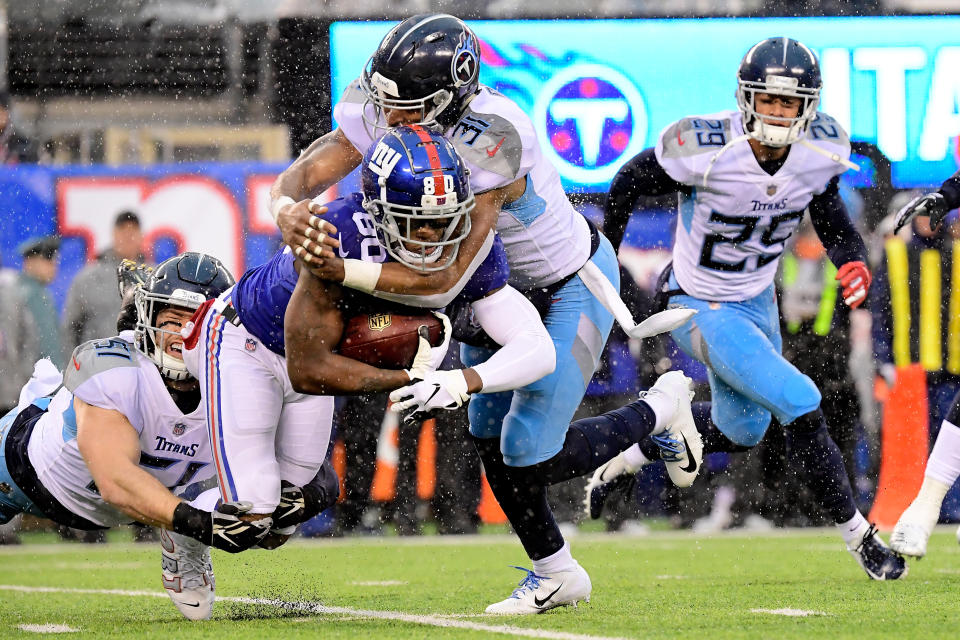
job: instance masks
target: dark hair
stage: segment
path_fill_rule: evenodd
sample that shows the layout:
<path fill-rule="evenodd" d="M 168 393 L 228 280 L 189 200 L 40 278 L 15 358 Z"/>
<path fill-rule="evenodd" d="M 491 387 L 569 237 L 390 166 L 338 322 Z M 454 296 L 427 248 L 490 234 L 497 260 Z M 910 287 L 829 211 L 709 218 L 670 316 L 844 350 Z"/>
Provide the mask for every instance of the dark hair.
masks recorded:
<path fill-rule="evenodd" d="M 119 213 L 116 217 L 114 226 L 117 227 L 127 223 L 131 223 L 136 224 L 139 228 L 140 224 L 140 220 L 138 215 L 134 212 L 129 210 L 126 210 Z"/>

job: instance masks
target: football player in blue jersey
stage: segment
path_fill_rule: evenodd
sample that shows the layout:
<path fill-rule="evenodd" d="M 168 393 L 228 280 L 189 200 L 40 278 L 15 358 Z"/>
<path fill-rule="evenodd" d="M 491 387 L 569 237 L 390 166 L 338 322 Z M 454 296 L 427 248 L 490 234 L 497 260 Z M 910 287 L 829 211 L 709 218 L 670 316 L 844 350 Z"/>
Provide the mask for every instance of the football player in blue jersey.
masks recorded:
<path fill-rule="evenodd" d="M 960 476 L 960 393 L 954 399 L 943 421 L 925 468 L 924 480 L 916 497 L 900 517 L 891 535 L 891 548 L 905 555 L 920 558 L 926 554 L 928 540 L 938 520 L 942 503 L 948 491 Z M 927 216 L 931 229 L 937 229 L 943 222 L 948 212 L 960 206 L 960 171 L 944 181 L 937 191 L 921 195 L 913 199 L 897 213 L 894 231 L 898 231 L 916 216 Z M 960 528 L 957 533 L 960 541 Z"/>
<path fill-rule="evenodd" d="M 536 613 L 589 598 L 591 585 L 587 574 L 574 559 L 550 511 L 545 490 L 547 485 L 592 471 L 611 452 L 627 447 L 641 435 L 674 427 L 686 435 L 661 441 L 669 448 L 671 464 L 686 466 L 699 438 L 689 416 L 690 381 L 678 372 L 660 380 L 633 421 L 602 421 L 585 430 L 567 428 L 597 366 L 616 313 L 622 324 L 634 326 L 618 296 L 619 270 L 611 244 L 569 203 L 556 170 L 542 152 L 533 122 L 514 101 L 479 83 L 480 47 L 476 36 L 463 21 L 446 14 L 425 14 L 403 20 L 385 36 L 358 79 L 347 88 L 333 111 L 338 127 L 311 144 L 273 185 L 271 209 L 289 247 L 320 276 L 346 287 L 418 306 L 441 307 L 451 303 L 490 249 L 495 233 L 502 240 L 510 267 L 510 284 L 536 304 L 554 344 L 556 370 L 514 393 L 484 393 L 469 404 L 471 434 L 496 497 L 510 520 L 534 566 L 511 596 L 486 608 L 491 613 Z M 382 130 L 414 122 L 435 128 L 452 143 L 468 168 L 476 200 L 470 229 L 450 267 L 439 271 L 421 271 L 401 262 L 375 263 L 335 255 L 338 225 L 306 198 L 331 186 L 362 162 Z M 470 344 L 461 351 L 464 364 L 476 365 L 490 356 L 489 348 Z M 464 390 L 461 380 L 450 377 L 436 383 L 457 382 L 457 386 L 442 391 L 447 397 Z M 640 432 L 631 431 L 638 420 Z"/>
<path fill-rule="evenodd" d="M 883 543 L 857 508 L 839 450 L 829 435 L 820 406 L 820 394 L 813 382 L 782 357 L 778 313 L 773 280 L 784 245 L 808 208 L 816 231 L 838 269 L 837 277 L 845 303 L 855 308 L 864 301 L 870 284 L 864 243 L 852 225 L 838 193 L 838 177 L 851 165 L 848 135 L 836 121 L 817 110 L 822 82 L 817 58 L 806 46 L 789 38 L 769 38 L 750 48 L 739 65 L 737 94 L 738 110 L 681 119 L 664 129 L 655 148 L 645 150 L 625 164 L 613 180 L 607 203 L 607 228 L 623 228 L 640 195 L 681 194 L 672 265 L 660 292 L 670 306 L 692 308 L 700 311 L 689 324 L 671 333 L 683 351 L 707 365 L 713 402 L 693 406 L 706 452 L 746 450 L 761 441 L 773 414 L 785 430 L 789 459 L 838 527 L 851 554 L 873 580 L 896 579 L 906 574 L 906 563 Z M 597 470 L 587 490 L 595 515 L 611 480 L 654 460 L 655 447 L 632 447 Z"/>

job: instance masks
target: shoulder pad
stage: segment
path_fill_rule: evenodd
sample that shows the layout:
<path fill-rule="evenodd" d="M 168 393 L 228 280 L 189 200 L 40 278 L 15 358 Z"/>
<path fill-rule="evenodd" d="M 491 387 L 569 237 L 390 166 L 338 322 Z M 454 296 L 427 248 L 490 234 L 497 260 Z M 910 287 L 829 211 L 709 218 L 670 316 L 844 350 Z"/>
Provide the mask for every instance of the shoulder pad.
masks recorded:
<path fill-rule="evenodd" d="M 89 341 L 78 346 L 74 351 L 70 360 L 64 370 L 63 382 L 65 387 L 72 392 L 89 379 L 107 370 L 127 367 L 138 368 L 137 354 L 132 344 L 117 337 L 105 339 Z"/>
<path fill-rule="evenodd" d="M 680 120 L 669 126 L 662 135 L 663 153 L 663 158 L 677 158 L 715 152 L 728 143 L 731 137 L 731 124 L 729 118 L 719 119 L 704 117 L 689 117 Z"/>
<path fill-rule="evenodd" d="M 849 148 L 850 144 L 849 135 L 839 123 L 839 122 L 830 116 L 822 112 L 818 112 L 816 117 L 809 126 L 807 137 L 809 140 L 817 142 L 824 142 Z"/>
<path fill-rule="evenodd" d="M 468 108 L 447 136 L 467 163 L 510 179 L 517 179 L 522 164 L 523 148 L 523 139 L 517 128 L 508 120 L 500 115 L 478 113 Z"/>
<path fill-rule="evenodd" d="M 340 98 L 339 102 L 348 103 L 363 104 L 366 100 L 366 94 L 361 90 L 359 78 L 357 78 L 347 86 Z"/>

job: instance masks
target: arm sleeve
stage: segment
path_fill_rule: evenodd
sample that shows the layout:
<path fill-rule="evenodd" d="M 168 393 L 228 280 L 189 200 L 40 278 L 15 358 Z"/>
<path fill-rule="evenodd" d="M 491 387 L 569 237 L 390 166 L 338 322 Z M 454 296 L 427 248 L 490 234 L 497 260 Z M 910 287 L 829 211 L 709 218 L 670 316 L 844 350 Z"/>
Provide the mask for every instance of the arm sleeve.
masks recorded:
<path fill-rule="evenodd" d="M 693 189 L 672 179 L 658 162 L 653 148 L 648 148 L 624 164 L 613 179 L 605 204 L 604 215 L 604 233 L 611 242 L 615 250 L 619 248 L 630 216 L 639 198 L 643 196 L 655 196 L 678 192 L 689 196 Z"/>
<path fill-rule="evenodd" d="M 942 185 L 939 191 L 944 197 L 946 203 L 949 209 L 960 207 L 960 170 L 951 177 L 946 180 Z"/>
<path fill-rule="evenodd" d="M 822 194 L 815 196 L 809 206 L 812 223 L 831 260 L 838 268 L 847 263 L 858 261 L 866 263 L 866 249 L 863 241 L 850 220 L 839 193 L 838 187 L 839 177 L 834 177 Z"/>
<path fill-rule="evenodd" d="M 483 383 L 481 392 L 490 393 L 516 389 L 527 385 L 553 372 L 556 362 L 555 347 L 534 306 L 516 290 L 508 285 L 473 304 L 476 320 L 492 339 L 503 346 L 487 360 L 473 367 Z"/>
<path fill-rule="evenodd" d="M 892 331 L 890 313 L 890 293 L 886 259 L 884 259 L 875 272 L 872 287 L 872 294 L 869 299 L 870 310 L 872 319 L 871 329 L 874 359 L 880 364 L 893 362 L 892 351 Z"/>

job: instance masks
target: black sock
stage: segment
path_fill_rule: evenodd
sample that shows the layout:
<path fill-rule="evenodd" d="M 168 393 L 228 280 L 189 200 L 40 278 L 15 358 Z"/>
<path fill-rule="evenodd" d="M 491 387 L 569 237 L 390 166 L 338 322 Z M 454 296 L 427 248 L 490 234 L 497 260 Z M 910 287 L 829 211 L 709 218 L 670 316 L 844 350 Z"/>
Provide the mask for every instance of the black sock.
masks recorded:
<path fill-rule="evenodd" d="M 642 440 L 653 430 L 656 420 L 654 412 L 645 402 L 635 401 L 618 409 L 593 417 L 575 421 L 569 426 L 563 447 L 554 457 L 530 467 L 544 485 L 550 485 L 590 473 L 625 449 Z"/>
<path fill-rule="evenodd" d="M 564 546 L 564 540 L 547 502 L 545 485 L 529 467 L 509 467 L 504 463 L 497 439 L 479 439 L 474 436 L 473 440 L 483 465 L 487 479 L 496 498 L 521 542 L 528 556 L 533 560 L 541 560 L 559 551 Z"/>
<path fill-rule="evenodd" d="M 827 512 L 835 523 L 842 523 L 850 520 L 857 511 L 847 473 L 839 449 L 830 436 L 822 411 L 818 409 L 798 418 L 784 427 L 788 460 L 794 465 L 800 477 L 812 491 L 818 502 Z"/>

